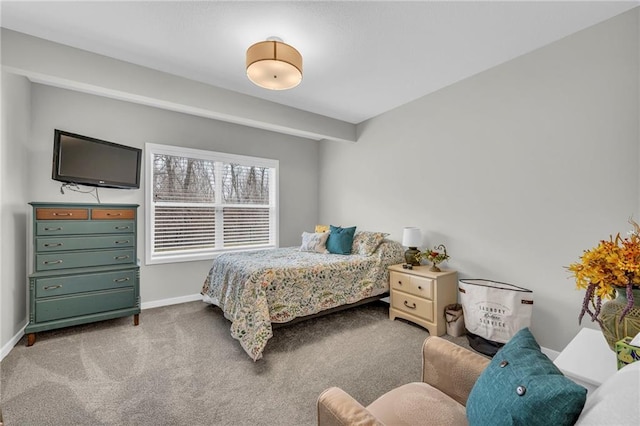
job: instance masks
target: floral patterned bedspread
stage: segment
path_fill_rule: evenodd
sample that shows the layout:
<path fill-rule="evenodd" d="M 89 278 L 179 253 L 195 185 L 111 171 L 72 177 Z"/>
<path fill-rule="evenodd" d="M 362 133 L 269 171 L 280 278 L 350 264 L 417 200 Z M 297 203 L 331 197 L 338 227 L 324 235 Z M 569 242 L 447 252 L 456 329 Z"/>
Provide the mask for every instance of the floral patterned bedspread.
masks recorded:
<path fill-rule="evenodd" d="M 231 321 L 231 336 L 239 341 L 244 349 L 254 361 L 260 359 L 268 340 L 273 336 L 271 323 L 287 322 L 297 317 L 314 314 L 327 309 L 356 302 L 365 298 L 388 292 L 388 266 L 403 262 L 405 252 L 399 242 L 385 240 L 372 255 L 344 255 L 301 252 L 298 247 L 293 247 L 259 251 L 223 254 L 215 258 L 202 290 L 205 300 L 218 306 L 223 310 L 225 317 Z"/>

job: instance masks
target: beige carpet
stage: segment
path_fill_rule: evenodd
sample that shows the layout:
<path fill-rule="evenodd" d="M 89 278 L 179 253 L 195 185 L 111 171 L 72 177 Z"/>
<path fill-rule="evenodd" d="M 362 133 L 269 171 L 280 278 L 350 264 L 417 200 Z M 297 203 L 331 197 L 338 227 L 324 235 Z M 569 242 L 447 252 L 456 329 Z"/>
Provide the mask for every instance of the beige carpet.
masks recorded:
<path fill-rule="evenodd" d="M 316 423 L 316 397 L 327 387 L 340 386 L 365 405 L 386 391 L 405 383 L 419 380 L 421 367 L 420 348 L 428 334 L 426 330 L 402 320 L 390 321 L 387 316 L 388 305 L 379 302 L 277 329 L 267 345 L 263 359 L 254 363 L 229 334 L 229 324 L 219 310 L 201 301 L 142 311 L 139 327 L 133 327 L 131 317 L 42 333 L 34 346 L 26 348 L 24 338 L 1 363 L 1 407 L 6 425 L 311 425 Z M 449 338 L 466 347 L 466 338 Z"/>

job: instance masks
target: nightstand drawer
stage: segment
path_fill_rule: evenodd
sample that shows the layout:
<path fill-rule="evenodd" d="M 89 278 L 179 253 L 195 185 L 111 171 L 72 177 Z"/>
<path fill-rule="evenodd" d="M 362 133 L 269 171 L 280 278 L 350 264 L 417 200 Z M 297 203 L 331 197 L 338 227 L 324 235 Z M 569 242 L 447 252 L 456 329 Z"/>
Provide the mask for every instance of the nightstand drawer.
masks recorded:
<path fill-rule="evenodd" d="M 36 322 L 42 322 L 93 314 L 120 309 L 124 309 L 134 307 L 136 303 L 134 288 L 124 288 L 119 290 L 84 293 L 64 297 L 40 299 L 35 301 L 36 313 Z"/>
<path fill-rule="evenodd" d="M 136 270 L 124 270 L 114 272 L 61 276 L 53 278 L 38 278 L 35 282 L 35 292 L 36 298 L 40 299 L 46 297 L 61 296 L 61 295 L 128 287 L 133 287 L 136 283 L 135 278 Z"/>
<path fill-rule="evenodd" d="M 431 299 L 433 298 L 433 280 L 429 278 L 390 271 L 390 281 L 391 289 L 395 289 L 407 293 L 424 298 Z"/>
<path fill-rule="evenodd" d="M 100 266 L 124 264 L 133 264 L 136 260 L 133 249 L 125 249 L 121 250 L 108 250 L 98 251 L 54 253 L 48 254 L 36 254 L 36 271 L 43 271 L 95 266 Z"/>
<path fill-rule="evenodd" d="M 108 221 L 103 221 L 40 221 L 36 223 L 36 236 L 66 235 L 99 234 L 105 234 L 116 233 L 118 234 L 135 232 L 133 221 Z"/>
<path fill-rule="evenodd" d="M 393 308 L 410 314 L 428 321 L 433 321 L 433 301 L 414 296 L 398 291 L 392 290 L 391 300 Z"/>

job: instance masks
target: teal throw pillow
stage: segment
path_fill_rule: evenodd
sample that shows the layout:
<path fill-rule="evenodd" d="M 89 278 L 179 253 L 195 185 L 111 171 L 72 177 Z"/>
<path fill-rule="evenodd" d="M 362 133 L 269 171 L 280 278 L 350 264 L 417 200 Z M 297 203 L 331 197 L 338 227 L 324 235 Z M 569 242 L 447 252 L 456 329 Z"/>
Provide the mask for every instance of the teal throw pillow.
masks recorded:
<path fill-rule="evenodd" d="M 573 425 L 579 417 L 586 400 L 587 390 L 564 376 L 548 357 L 540 351 L 540 347 L 528 328 L 523 328 L 514 335 L 494 356 L 488 367 L 484 370 L 475 384 L 468 398 L 466 408 L 467 417 L 470 425 L 542 425 L 546 426 Z"/>
<path fill-rule="evenodd" d="M 351 254 L 352 246 L 356 227 L 343 228 L 330 225 L 330 231 L 326 246 L 329 253 L 346 255 Z"/>

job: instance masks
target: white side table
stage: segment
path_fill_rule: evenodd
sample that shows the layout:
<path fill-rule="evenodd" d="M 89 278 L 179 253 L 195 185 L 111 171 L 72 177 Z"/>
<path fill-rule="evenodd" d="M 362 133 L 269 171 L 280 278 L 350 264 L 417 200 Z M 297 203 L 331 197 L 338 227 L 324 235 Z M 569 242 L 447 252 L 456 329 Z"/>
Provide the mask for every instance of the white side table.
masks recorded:
<path fill-rule="evenodd" d="M 586 328 L 582 328 L 562 352 L 557 357 L 553 362 L 564 374 L 575 382 L 585 387 L 590 392 L 594 390 L 599 386 L 609 377 L 614 374 L 617 370 L 616 354 L 609 347 L 601 332 L 597 330 Z"/>

